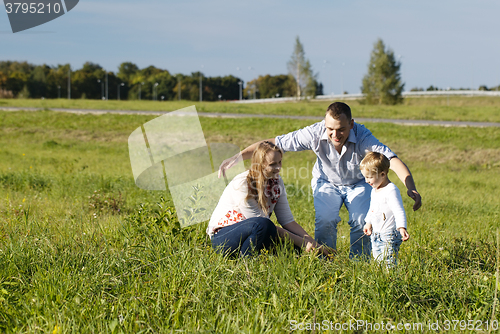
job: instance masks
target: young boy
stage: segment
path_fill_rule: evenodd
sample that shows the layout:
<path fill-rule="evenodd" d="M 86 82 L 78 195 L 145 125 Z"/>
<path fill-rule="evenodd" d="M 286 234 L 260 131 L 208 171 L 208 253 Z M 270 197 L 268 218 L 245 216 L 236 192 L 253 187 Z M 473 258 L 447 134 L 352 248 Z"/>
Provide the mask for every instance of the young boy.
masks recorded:
<path fill-rule="evenodd" d="M 360 165 L 360 169 L 365 179 L 372 187 L 370 207 L 366 217 L 363 231 L 367 235 L 371 236 L 372 250 L 372 254 L 375 259 L 380 262 L 385 261 L 388 269 L 397 265 L 397 256 L 401 242 L 409 239 L 409 235 L 406 229 L 406 218 L 401 195 L 398 188 L 388 179 L 388 174 L 390 162 L 383 154 L 375 152 L 369 152 L 364 158 Z"/>

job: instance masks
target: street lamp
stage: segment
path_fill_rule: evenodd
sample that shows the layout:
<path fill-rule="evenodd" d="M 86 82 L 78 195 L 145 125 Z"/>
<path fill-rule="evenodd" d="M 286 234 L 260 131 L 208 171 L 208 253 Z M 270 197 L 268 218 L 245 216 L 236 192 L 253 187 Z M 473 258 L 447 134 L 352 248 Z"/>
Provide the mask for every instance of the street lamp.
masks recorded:
<path fill-rule="evenodd" d="M 343 77 L 344 67 L 345 63 L 342 63 L 341 79 L 341 93 L 343 96 L 344 92 L 344 88 Z"/>
<path fill-rule="evenodd" d="M 276 98 L 279 98 L 280 94 L 278 93 L 276 93 L 275 97 L 276 95 Z"/>
<path fill-rule="evenodd" d="M 238 82 L 239 86 L 239 100 L 242 100 L 242 86 L 243 82 L 241 81 Z"/>
<path fill-rule="evenodd" d="M 219 101 L 221 101 L 221 99 L 222 95 L 220 93 L 218 96 Z"/>
<path fill-rule="evenodd" d="M 164 100 L 165 96 L 163 94 L 161 97 L 162 102 Z"/>
<path fill-rule="evenodd" d="M 118 85 L 117 86 L 118 95 L 117 93 L 117 99 L 120 100 L 120 86 L 124 86 L 126 84 L 122 83 Z"/>
<path fill-rule="evenodd" d="M 62 86 L 58 85 L 58 99 L 60 99 L 60 91 L 61 87 Z"/>
<path fill-rule="evenodd" d="M 256 99 L 257 84 L 257 80 L 255 72 L 256 72 L 254 67 L 249 66 L 248 69 L 252 71 L 253 71 L 254 76 L 253 93 L 253 99 Z"/>
<path fill-rule="evenodd" d="M 241 84 L 242 86 L 241 78 L 242 74 L 241 76 L 241 71 L 240 67 L 236 67 L 237 72 L 238 70 L 238 75 L 237 75 L 240 80 L 238 83 L 240 86 L 240 88 L 239 99 L 242 100 L 242 96 L 241 89 L 242 89 Z"/>
<path fill-rule="evenodd" d="M 96 81 L 99 83 L 101 83 L 101 100 L 104 100 L 104 83 L 99 79 Z"/>
<path fill-rule="evenodd" d="M 199 83 L 199 92 L 200 102 L 202 102 L 202 76 L 203 76 L 202 72 L 200 72 Z M 201 69 L 203 69 L 204 65 L 201 65 Z"/>
<path fill-rule="evenodd" d="M 106 93 L 105 100 L 108 100 L 109 93 L 108 80 L 108 72 L 106 71 L 105 79 L 106 87 Z"/>
<path fill-rule="evenodd" d="M 181 74 L 177 75 L 178 83 L 178 99 L 180 102 L 181 98 L 181 88 L 182 90 L 181 86 L 182 82 L 181 81 L 181 75 L 179 75 Z"/>
<path fill-rule="evenodd" d="M 333 73 L 330 61 L 324 60 L 324 65 L 322 66 L 326 69 L 327 64 L 330 69 L 330 86 L 329 88 L 330 94 L 327 95 L 333 95 Z M 324 76 L 327 77 L 328 75 Z"/>
<path fill-rule="evenodd" d="M 159 85 L 158 82 L 156 82 L 153 87 L 153 100 L 157 101 L 155 100 L 157 100 L 157 86 Z"/>
<path fill-rule="evenodd" d="M 68 99 L 71 99 L 71 67 L 69 67 L 68 70 L 68 84 L 67 82 L 68 88 Z"/>
<path fill-rule="evenodd" d="M 144 86 L 144 82 L 141 82 L 139 86 L 139 100 L 141 100 L 141 88 L 143 84 Z"/>

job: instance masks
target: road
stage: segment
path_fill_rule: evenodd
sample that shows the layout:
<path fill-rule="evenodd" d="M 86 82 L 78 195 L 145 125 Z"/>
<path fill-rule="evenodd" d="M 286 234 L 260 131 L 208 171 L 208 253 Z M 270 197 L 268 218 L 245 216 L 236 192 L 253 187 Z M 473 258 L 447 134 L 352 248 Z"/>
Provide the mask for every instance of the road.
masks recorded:
<path fill-rule="evenodd" d="M 415 120 L 393 119 L 369 118 L 355 118 L 357 123 L 367 123 L 371 122 L 382 123 L 390 123 L 403 125 L 432 126 L 457 127 L 500 127 L 500 123 L 488 122 L 447 121 L 427 120 Z M 314 120 L 318 121 L 323 119 L 325 117 L 313 116 L 269 115 L 253 114 L 211 113 L 200 112 L 197 114 L 201 117 L 241 118 L 264 118 L 287 119 L 293 119 Z M 52 111 L 82 114 L 104 114 L 108 113 L 121 114 L 133 114 L 156 115 L 162 115 L 168 112 L 163 111 L 141 111 L 119 110 L 106 110 L 84 109 L 75 109 L 51 108 Z M 23 110 L 32 111 L 44 110 L 40 108 L 3 107 L 0 107 L 0 111 L 19 111 Z"/>

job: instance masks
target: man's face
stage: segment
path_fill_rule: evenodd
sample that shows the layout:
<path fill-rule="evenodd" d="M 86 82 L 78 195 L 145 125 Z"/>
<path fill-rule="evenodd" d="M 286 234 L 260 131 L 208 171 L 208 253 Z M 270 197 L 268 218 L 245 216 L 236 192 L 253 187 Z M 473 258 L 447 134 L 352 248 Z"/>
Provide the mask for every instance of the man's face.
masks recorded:
<path fill-rule="evenodd" d="M 349 121 L 345 115 L 341 113 L 339 119 L 335 119 L 329 115 L 326 115 L 325 120 L 325 125 L 328 137 L 336 149 L 340 151 L 342 147 L 345 143 L 349 136 L 350 131 L 353 127 L 354 123 L 353 119 Z"/>

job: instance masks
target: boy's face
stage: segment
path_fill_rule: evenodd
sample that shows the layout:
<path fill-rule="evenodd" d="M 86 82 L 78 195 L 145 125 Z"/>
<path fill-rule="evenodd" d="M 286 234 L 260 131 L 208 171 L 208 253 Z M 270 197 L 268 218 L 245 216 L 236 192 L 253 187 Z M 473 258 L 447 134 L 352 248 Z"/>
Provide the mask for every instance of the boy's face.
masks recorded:
<path fill-rule="evenodd" d="M 375 189 L 379 189 L 382 185 L 385 185 L 387 178 L 387 173 L 385 172 L 381 172 L 379 173 L 371 171 L 368 171 L 364 169 L 361 171 L 364 177 L 366 182 Z"/>

